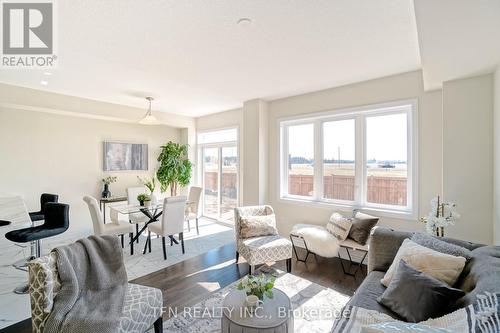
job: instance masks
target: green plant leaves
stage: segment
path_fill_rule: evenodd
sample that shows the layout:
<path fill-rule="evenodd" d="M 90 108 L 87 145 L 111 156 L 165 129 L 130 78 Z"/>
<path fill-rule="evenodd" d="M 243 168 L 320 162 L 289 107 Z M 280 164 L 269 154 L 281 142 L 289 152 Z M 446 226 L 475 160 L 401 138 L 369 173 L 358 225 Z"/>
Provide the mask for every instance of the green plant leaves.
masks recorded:
<path fill-rule="evenodd" d="M 177 143 L 170 141 L 165 145 L 161 147 L 161 151 L 157 159 L 160 164 L 156 174 L 158 180 L 159 180 L 162 192 L 165 192 L 169 186 L 172 192 L 175 192 L 178 183 L 181 186 L 187 186 L 190 180 L 192 171 L 192 164 L 188 158 L 188 145 Z M 174 196 L 176 193 L 172 193 Z"/>

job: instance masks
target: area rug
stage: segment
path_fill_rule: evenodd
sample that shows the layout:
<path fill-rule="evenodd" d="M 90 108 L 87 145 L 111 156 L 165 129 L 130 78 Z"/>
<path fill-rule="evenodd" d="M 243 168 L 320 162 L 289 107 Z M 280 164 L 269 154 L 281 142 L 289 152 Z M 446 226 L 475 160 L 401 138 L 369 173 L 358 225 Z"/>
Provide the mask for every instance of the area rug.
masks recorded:
<path fill-rule="evenodd" d="M 275 287 L 287 294 L 291 300 L 294 316 L 294 332 L 304 332 L 319 333 L 331 331 L 335 320 L 340 314 L 350 297 L 328 288 L 319 285 L 294 275 L 268 268 L 263 268 L 264 274 L 271 274 L 277 277 Z M 163 324 L 164 332 L 183 332 L 212 333 L 221 331 L 221 309 L 224 298 L 229 292 L 236 289 L 237 281 L 219 291 L 215 292 L 205 300 L 191 307 L 183 309 L 174 309 L 164 308 L 173 316 Z"/>
<path fill-rule="evenodd" d="M 134 246 L 135 255 L 131 255 L 127 244 L 124 253 L 124 261 L 129 280 L 131 280 L 157 271 L 180 262 L 197 256 L 235 241 L 234 229 L 205 219 L 200 219 L 200 235 L 197 235 L 195 228 L 191 228 L 191 232 L 185 232 L 184 236 L 185 246 L 185 253 L 183 254 L 180 245 L 171 246 L 167 241 L 167 260 L 164 260 L 163 255 L 161 238 L 152 237 L 151 247 L 152 251 L 151 253 L 142 254 L 146 239 L 146 237 L 141 237 L 140 242 Z"/>

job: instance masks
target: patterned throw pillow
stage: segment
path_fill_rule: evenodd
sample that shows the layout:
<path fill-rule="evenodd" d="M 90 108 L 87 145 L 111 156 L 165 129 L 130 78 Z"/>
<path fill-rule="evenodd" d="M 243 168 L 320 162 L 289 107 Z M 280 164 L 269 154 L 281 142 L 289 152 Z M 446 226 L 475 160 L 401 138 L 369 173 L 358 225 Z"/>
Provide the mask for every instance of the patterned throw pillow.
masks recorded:
<path fill-rule="evenodd" d="M 245 216 L 240 218 L 240 234 L 241 238 L 248 238 L 262 236 L 274 235 L 278 234 L 276 227 L 275 217 L 274 213 L 270 215 L 260 216 Z"/>
<path fill-rule="evenodd" d="M 391 265 L 382 279 L 381 282 L 384 286 L 388 287 L 394 276 L 398 267 L 400 260 L 405 260 L 406 263 L 416 269 L 439 280 L 444 282 L 450 286 L 454 285 L 461 273 L 464 267 L 466 262 L 465 258 L 442 253 L 422 246 L 414 242 L 409 239 L 405 239 L 399 249 Z"/>
<path fill-rule="evenodd" d="M 32 315 L 32 320 L 33 332 L 43 332 L 45 322 L 53 307 L 55 297 L 61 288 L 61 283 L 58 277 L 57 262 L 57 256 L 56 252 L 52 252 L 47 256 L 45 256 L 32 260 L 29 265 L 29 284 Z"/>
<path fill-rule="evenodd" d="M 348 235 L 352 225 L 352 218 L 347 218 L 336 212 L 332 214 L 326 227 L 329 232 L 333 235 L 340 241 L 342 241 L 346 239 Z"/>

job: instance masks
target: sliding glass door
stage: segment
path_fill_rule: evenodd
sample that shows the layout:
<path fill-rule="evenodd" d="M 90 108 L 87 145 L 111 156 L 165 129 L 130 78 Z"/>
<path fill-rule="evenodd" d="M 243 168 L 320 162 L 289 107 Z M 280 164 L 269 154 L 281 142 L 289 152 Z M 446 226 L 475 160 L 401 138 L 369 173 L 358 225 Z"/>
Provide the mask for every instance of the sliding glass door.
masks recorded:
<path fill-rule="evenodd" d="M 237 130 L 234 129 L 211 132 L 206 132 L 198 135 L 198 142 L 200 149 L 200 155 L 202 163 L 203 199 L 203 215 L 212 218 L 226 222 L 233 222 L 233 210 L 238 204 L 238 165 Z"/>
<path fill-rule="evenodd" d="M 219 217 L 219 178 L 219 148 L 203 148 L 203 193 L 204 215 L 208 217 L 215 218 Z"/>
<path fill-rule="evenodd" d="M 238 159 L 236 146 L 220 147 L 221 161 L 221 175 L 220 218 L 227 221 L 233 219 L 234 209 L 237 205 L 238 193 L 238 180 L 237 165 Z"/>

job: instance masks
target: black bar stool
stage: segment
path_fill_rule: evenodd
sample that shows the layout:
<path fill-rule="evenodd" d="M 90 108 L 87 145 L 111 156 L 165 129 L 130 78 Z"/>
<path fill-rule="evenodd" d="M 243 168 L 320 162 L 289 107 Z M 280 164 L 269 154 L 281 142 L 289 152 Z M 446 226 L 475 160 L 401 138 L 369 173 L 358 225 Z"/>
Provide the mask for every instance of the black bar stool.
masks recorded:
<path fill-rule="evenodd" d="M 37 245 L 34 256 L 37 258 L 41 256 L 41 240 L 50 237 L 64 233 L 69 228 L 69 205 L 65 204 L 51 202 L 47 202 L 44 206 L 44 223 L 43 225 L 19 229 L 11 231 L 5 234 L 5 237 L 12 242 L 21 243 L 31 242 L 35 241 Z M 19 294 L 28 293 L 27 284 L 20 287 L 16 288 L 14 292 Z"/>
<path fill-rule="evenodd" d="M 40 210 L 35 212 L 29 212 L 29 216 L 31 220 L 32 227 L 35 227 L 35 222 L 44 220 L 45 208 L 45 204 L 52 202 L 58 202 L 58 195 L 46 193 L 42 193 L 40 197 Z M 36 251 L 41 245 L 34 241 L 30 245 L 30 255 L 28 258 L 24 258 L 14 263 L 13 266 L 17 269 L 26 271 L 28 262 L 36 257 Z"/>
<path fill-rule="evenodd" d="M 44 220 L 45 208 L 45 204 L 51 202 L 57 203 L 58 201 L 58 195 L 55 194 L 43 193 L 40 198 L 40 211 L 33 212 L 29 212 L 29 215 L 32 222 Z"/>

